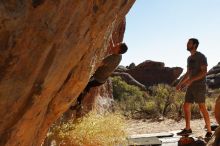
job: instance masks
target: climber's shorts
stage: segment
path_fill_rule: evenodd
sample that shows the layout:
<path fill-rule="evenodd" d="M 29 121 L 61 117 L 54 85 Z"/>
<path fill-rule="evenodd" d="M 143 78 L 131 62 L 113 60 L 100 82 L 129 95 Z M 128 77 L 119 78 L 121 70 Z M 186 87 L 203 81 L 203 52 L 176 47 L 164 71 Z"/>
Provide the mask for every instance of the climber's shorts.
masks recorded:
<path fill-rule="evenodd" d="M 187 88 L 187 90 L 185 96 L 185 102 L 190 103 L 205 103 L 205 97 L 206 89 L 206 85 L 204 84 L 193 84 L 191 85 Z"/>

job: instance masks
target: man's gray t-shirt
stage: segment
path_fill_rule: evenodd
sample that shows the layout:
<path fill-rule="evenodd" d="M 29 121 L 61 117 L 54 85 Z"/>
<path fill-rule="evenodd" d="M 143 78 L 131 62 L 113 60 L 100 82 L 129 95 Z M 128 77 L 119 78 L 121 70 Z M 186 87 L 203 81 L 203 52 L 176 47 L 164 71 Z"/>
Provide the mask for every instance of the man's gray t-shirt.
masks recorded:
<path fill-rule="evenodd" d="M 197 52 L 195 54 L 188 57 L 187 62 L 187 67 L 189 71 L 189 77 L 191 78 L 199 74 L 201 70 L 201 66 L 206 65 L 207 67 L 208 63 L 207 65 L 207 60 L 205 56 L 206 55 L 201 54 L 203 53 Z M 201 84 L 205 84 L 205 77 L 201 79 L 194 82 L 192 83 Z"/>
<path fill-rule="evenodd" d="M 113 71 L 114 73 L 114 71 L 119 64 L 122 58 L 122 55 L 120 54 L 113 54 L 108 56 L 102 61 L 102 63 L 103 65 L 99 67 L 96 71 L 93 76 L 95 80 L 96 80 L 100 83 L 104 83 L 111 74 Z"/>

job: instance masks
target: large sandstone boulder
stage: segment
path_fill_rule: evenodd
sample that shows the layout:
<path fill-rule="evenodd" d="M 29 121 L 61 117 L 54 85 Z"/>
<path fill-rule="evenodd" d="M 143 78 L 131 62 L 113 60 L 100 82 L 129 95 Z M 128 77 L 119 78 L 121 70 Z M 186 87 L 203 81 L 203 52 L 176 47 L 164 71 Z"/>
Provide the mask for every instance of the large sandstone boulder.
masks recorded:
<path fill-rule="evenodd" d="M 216 88 L 220 88 L 220 61 L 219 63 L 208 71 L 206 78 L 208 87 L 211 88 L 215 89 Z"/>
<path fill-rule="evenodd" d="M 133 69 L 151 69 L 160 68 L 158 69 L 163 68 L 165 67 L 165 64 L 162 62 L 153 61 L 149 60 L 147 60 L 141 63 L 136 66 L 135 65 Z"/>
<path fill-rule="evenodd" d="M 96 69 L 98 65 L 107 53 L 110 39 L 114 30 L 118 25 L 122 21 L 134 2 L 134 0 L 119 0 L 115 1 L 97 0 L 86 1 L 80 0 L 0 0 L 0 99 L 0 146 L 37 146 L 41 145 L 51 124 L 63 114 L 76 99 L 85 87 L 89 79 Z"/>
<path fill-rule="evenodd" d="M 126 71 L 128 73 L 136 80 L 147 87 L 157 84 L 162 83 L 171 85 L 180 75 L 182 73 L 183 69 L 179 67 L 172 67 L 174 68 L 165 67 L 165 64 L 161 62 L 157 62 L 148 60 L 138 65 L 133 69 Z"/>

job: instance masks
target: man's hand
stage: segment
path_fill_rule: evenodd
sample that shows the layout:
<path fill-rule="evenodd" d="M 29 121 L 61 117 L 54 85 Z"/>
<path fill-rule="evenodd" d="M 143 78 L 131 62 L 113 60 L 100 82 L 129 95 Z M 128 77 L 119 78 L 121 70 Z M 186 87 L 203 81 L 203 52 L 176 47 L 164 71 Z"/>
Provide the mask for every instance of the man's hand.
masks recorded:
<path fill-rule="evenodd" d="M 180 91 L 181 90 L 186 87 L 190 86 L 192 84 L 192 80 L 189 79 L 185 81 L 180 83 L 176 86 L 176 90 Z"/>
<path fill-rule="evenodd" d="M 176 90 L 179 91 L 183 89 L 185 87 L 183 83 L 182 82 L 180 83 L 176 86 Z"/>
<path fill-rule="evenodd" d="M 188 80 L 184 83 L 185 85 L 185 87 L 187 87 L 191 85 L 192 84 L 192 80 L 188 79 L 190 80 Z"/>
<path fill-rule="evenodd" d="M 179 84 L 176 86 L 176 90 L 179 90 L 177 91 L 181 90 L 181 86 L 183 85 Z"/>

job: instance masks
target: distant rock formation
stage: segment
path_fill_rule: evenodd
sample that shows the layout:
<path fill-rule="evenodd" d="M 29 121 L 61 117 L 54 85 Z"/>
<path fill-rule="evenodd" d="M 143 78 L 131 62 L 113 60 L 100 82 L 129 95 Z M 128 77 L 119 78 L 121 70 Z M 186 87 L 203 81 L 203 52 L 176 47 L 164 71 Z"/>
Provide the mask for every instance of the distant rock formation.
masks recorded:
<path fill-rule="evenodd" d="M 159 68 L 160 69 L 165 67 L 165 64 L 162 62 L 153 61 L 149 60 L 147 60 L 143 62 L 136 66 L 135 69 L 152 69 Z"/>
<path fill-rule="evenodd" d="M 130 69 L 134 69 L 136 65 L 134 64 L 136 63 L 131 63 L 130 65 L 125 68 Z"/>
<path fill-rule="evenodd" d="M 182 73 L 183 69 L 179 67 L 172 67 L 174 68 L 165 67 L 165 64 L 162 62 L 157 62 L 148 60 L 138 65 L 133 69 L 127 70 L 126 72 L 128 73 L 136 80 L 147 87 L 157 84 L 162 83 L 171 85 L 180 75 Z"/>
<path fill-rule="evenodd" d="M 219 63 L 208 71 L 206 78 L 207 81 L 206 81 L 209 88 L 214 88 L 212 89 L 219 88 L 220 88 L 220 61 Z"/>

